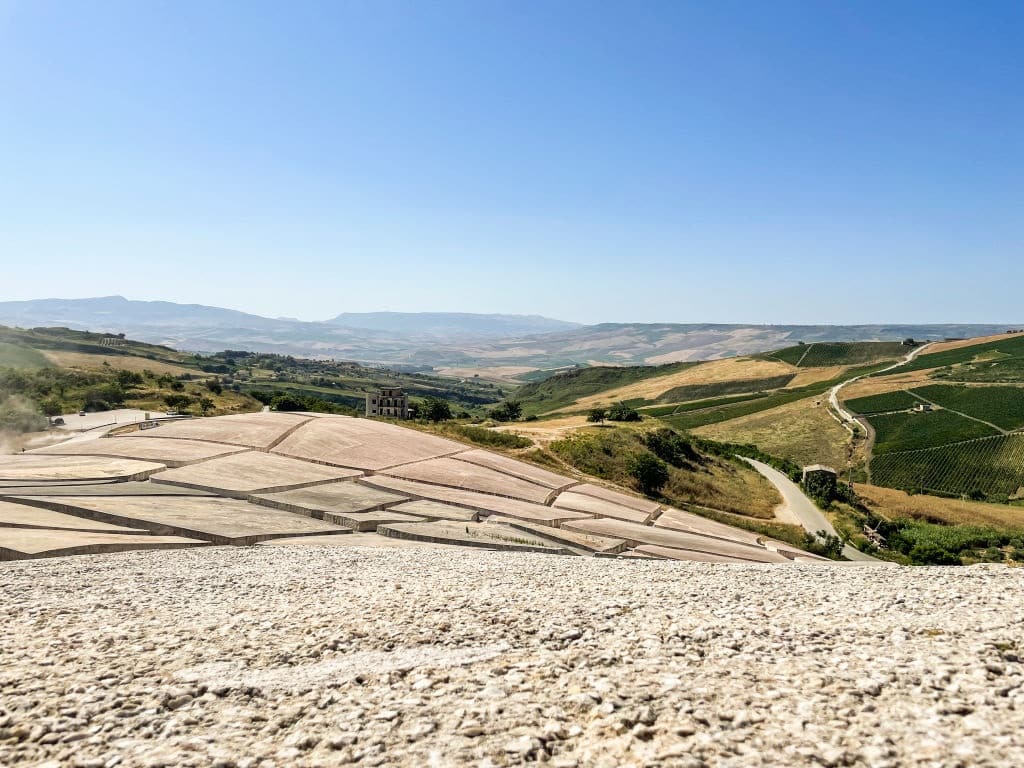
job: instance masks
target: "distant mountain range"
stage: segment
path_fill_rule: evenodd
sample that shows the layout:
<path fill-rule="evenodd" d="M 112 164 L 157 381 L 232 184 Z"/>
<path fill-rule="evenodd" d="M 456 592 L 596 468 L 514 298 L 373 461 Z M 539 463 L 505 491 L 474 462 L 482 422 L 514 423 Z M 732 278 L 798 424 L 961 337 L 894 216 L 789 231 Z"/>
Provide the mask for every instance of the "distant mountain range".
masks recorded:
<path fill-rule="evenodd" d="M 114 296 L 84 299 L 52 299 L 0 302 L 0 324 L 26 328 L 61 326 L 74 329 L 127 334 L 131 338 L 199 353 L 237 349 L 425 368 L 473 368 L 490 367 L 542 369 L 581 364 L 648 364 L 716 358 L 767 351 L 797 342 L 932 339 L 989 335 L 1007 330 L 1007 324 L 957 325 L 757 326 L 734 324 L 603 324 L 587 326 L 538 316 L 452 313 L 343 313 L 323 323 L 276 319 L 218 307 L 157 301 L 136 301 Z"/>
<path fill-rule="evenodd" d="M 390 312 L 375 312 L 371 313 L 342 313 L 327 322 L 337 326 L 381 331 L 412 337 L 427 336 L 444 340 L 456 338 L 496 338 L 566 331 L 583 327 L 579 324 L 535 315 L 516 315 L 426 312 L 418 313 Z"/>

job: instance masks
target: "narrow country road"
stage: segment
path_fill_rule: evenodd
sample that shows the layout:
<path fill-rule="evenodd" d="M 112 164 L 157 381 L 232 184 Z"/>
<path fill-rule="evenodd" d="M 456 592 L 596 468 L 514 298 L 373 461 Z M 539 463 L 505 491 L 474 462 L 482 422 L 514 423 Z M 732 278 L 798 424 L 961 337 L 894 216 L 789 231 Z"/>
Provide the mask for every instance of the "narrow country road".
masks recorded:
<path fill-rule="evenodd" d="M 741 457 L 777 488 L 784 500 L 784 514 L 798 521 L 805 530 L 813 534 L 823 531 L 829 535 L 838 536 L 837 532 L 821 511 L 803 492 L 798 485 L 783 473 L 768 465 L 753 459 Z M 850 561 L 880 563 L 884 562 L 862 552 L 847 544 L 843 546 L 842 555 Z"/>
<path fill-rule="evenodd" d="M 852 432 L 851 424 L 857 424 L 863 426 L 856 416 L 841 406 L 838 399 L 838 395 L 842 388 L 859 380 L 869 374 L 861 374 L 841 382 L 833 387 L 829 393 L 829 401 L 831 406 L 840 418 L 845 426 Z M 870 375 L 875 375 L 888 372 L 907 364 L 932 345 L 935 342 L 929 342 L 912 350 L 901 360 Z"/>
<path fill-rule="evenodd" d="M 857 425 L 865 431 L 864 458 L 865 464 L 866 480 L 870 484 L 872 480 L 870 467 L 876 434 L 874 429 L 866 418 L 859 418 L 840 404 L 838 395 L 842 388 L 862 378 L 868 374 L 862 374 L 841 382 L 833 387 L 829 393 L 829 402 L 830 406 L 840 422 L 850 433 L 852 442 L 855 433 L 853 425 Z M 889 372 L 910 362 L 936 342 L 928 342 L 912 350 L 901 360 L 877 372 L 882 373 Z"/>

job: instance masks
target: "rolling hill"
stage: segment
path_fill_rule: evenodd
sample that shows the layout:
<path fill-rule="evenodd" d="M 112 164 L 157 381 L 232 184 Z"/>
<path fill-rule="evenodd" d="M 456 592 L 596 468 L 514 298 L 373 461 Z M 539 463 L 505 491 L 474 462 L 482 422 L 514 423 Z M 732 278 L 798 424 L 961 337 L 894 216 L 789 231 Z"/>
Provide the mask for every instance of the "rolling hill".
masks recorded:
<path fill-rule="evenodd" d="M 325 322 L 274 319 L 239 311 L 201 305 L 129 300 L 117 297 L 0 302 L 0 324 L 23 327 L 58 326 L 98 332 L 123 333 L 134 339 L 198 353 L 238 349 L 311 358 L 328 358 L 407 367 L 411 369 L 515 367 L 524 370 L 547 370 L 576 365 L 651 365 L 704 360 L 761 353 L 805 342 L 899 341 L 908 337 L 929 340 L 1002 333 L 1006 325 L 872 325 L 838 326 L 646 323 L 609 323 L 585 326 L 533 316 L 444 313 L 343 313 Z"/>

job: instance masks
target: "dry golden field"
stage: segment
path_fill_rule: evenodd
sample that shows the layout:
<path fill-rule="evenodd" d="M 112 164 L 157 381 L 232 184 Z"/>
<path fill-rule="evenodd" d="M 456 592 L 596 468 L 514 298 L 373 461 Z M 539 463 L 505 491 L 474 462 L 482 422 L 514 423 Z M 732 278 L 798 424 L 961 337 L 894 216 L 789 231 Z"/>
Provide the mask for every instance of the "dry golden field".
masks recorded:
<path fill-rule="evenodd" d="M 800 387 L 834 379 L 838 377 L 848 370 L 850 366 L 840 366 L 821 367 L 816 368 L 796 369 L 799 371 L 793 380 L 789 383 L 788 387 Z"/>
<path fill-rule="evenodd" d="M 822 463 L 840 469 L 850 466 L 849 445 L 849 433 L 830 414 L 827 407 L 827 395 L 823 394 L 724 422 L 696 428 L 693 433 L 718 441 L 755 444 L 766 452 L 791 459 L 803 464 Z"/>
<path fill-rule="evenodd" d="M 43 350 L 42 354 L 52 363 L 60 367 L 73 368 L 87 370 L 102 370 L 106 362 L 110 368 L 141 372 L 145 369 L 157 374 L 182 375 L 180 374 L 204 375 L 195 369 L 137 356 L 121 355 L 105 355 L 59 350 Z"/>
<path fill-rule="evenodd" d="M 677 386 L 717 383 L 737 380 L 766 378 L 798 372 L 795 367 L 781 362 L 741 357 L 711 361 L 673 373 L 647 379 L 585 397 L 554 412 L 566 412 L 607 405 L 617 401 L 638 398 L 653 400 Z"/>
<path fill-rule="evenodd" d="M 855 484 L 856 494 L 877 514 L 886 518 L 909 518 L 929 520 L 950 524 L 990 525 L 1003 527 L 1024 529 L 1024 508 L 1012 506 L 938 497 L 921 494 L 909 495 L 903 491 L 862 484 Z"/>

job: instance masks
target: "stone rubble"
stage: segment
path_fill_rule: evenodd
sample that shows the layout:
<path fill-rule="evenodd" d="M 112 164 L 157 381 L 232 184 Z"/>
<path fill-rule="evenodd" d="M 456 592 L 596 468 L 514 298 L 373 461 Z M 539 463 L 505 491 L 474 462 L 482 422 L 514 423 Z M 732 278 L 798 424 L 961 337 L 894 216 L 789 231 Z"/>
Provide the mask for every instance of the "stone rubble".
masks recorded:
<path fill-rule="evenodd" d="M 221 547 L 4 563 L 0 570 L 0 766 L 111 768 L 115 766 L 515 766 L 781 766 L 1009 766 L 1024 762 L 1024 571 L 1000 567 L 888 569 L 716 564 L 557 557 L 448 548 L 412 549 Z"/>

